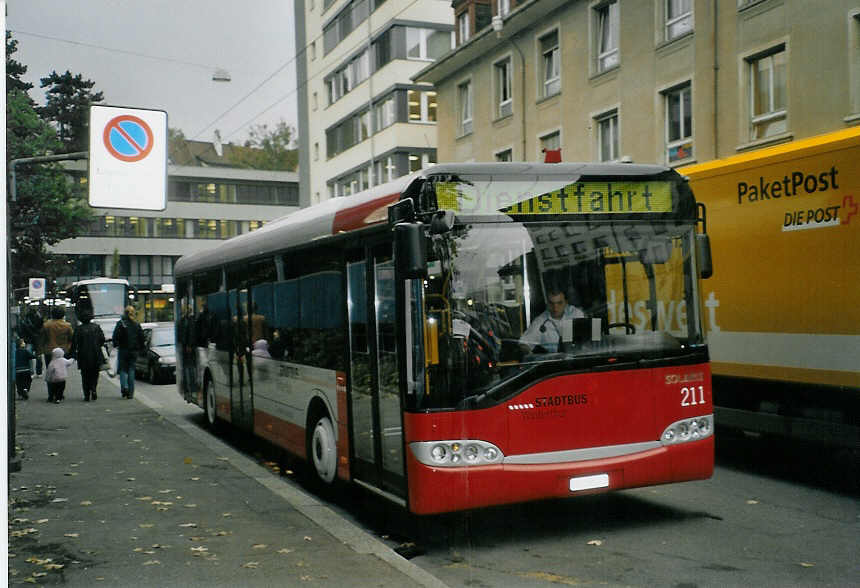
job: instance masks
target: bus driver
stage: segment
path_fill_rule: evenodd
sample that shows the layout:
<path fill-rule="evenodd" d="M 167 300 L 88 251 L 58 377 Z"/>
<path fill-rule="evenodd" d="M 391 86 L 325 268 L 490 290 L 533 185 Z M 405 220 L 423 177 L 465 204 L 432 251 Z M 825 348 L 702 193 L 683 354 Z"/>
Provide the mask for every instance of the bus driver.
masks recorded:
<path fill-rule="evenodd" d="M 584 312 L 575 306 L 568 304 L 566 294 L 559 286 L 550 286 L 547 290 L 547 309 L 535 318 L 520 338 L 519 342 L 533 352 L 535 347 L 540 346 L 547 352 L 552 353 L 558 351 L 558 345 L 562 338 L 562 321 L 570 321 L 576 318 L 585 318 Z"/>

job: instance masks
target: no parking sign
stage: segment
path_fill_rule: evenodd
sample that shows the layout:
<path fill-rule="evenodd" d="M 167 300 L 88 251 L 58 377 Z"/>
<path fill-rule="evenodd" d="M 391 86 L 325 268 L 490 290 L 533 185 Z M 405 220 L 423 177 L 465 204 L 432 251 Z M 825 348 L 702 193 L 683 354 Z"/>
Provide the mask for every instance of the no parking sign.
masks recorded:
<path fill-rule="evenodd" d="M 92 105 L 90 109 L 89 204 L 94 207 L 152 210 L 164 210 L 166 206 L 167 159 L 167 113 L 163 111 Z"/>

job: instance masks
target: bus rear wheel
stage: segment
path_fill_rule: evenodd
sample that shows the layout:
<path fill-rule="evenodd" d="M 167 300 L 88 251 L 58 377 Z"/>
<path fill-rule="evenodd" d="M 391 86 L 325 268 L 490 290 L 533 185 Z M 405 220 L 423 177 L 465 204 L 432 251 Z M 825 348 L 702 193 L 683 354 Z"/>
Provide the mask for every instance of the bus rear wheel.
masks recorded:
<path fill-rule="evenodd" d="M 204 395 L 204 409 L 208 426 L 214 432 L 218 432 L 219 421 L 217 416 L 215 395 L 214 390 L 214 386 L 211 381 L 207 381 L 205 386 Z"/>
<path fill-rule="evenodd" d="M 323 483 L 327 485 L 333 484 L 336 476 L 337 459 L 336 444 L 333 426 L 331 420 L 327 414 L 322 414 L 317 418 L 311 431 L 309 441 L 308 454 L 317 478 Z"/>

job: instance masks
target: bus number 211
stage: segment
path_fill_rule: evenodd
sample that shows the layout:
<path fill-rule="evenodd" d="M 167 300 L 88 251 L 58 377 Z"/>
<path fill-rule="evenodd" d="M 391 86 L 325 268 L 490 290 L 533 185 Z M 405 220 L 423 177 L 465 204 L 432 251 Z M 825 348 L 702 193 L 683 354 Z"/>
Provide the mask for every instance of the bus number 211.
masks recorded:
<path fill-rule="evenodd" d="M 683 387 L 681 390 L 681 406 L 694 406 L 698 404 L 705 404 L 703 386 L 692 386 L 690 387 Z"/>

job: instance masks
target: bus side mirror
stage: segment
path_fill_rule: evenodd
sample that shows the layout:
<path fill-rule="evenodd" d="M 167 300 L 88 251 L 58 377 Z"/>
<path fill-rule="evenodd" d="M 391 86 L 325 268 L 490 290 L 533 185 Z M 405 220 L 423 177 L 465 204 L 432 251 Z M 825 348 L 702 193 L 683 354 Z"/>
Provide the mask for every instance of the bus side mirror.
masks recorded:
<path fill-rule="evenodd" d="M 711 251 L 709 237 L 707 234 L 696 234 L 696 243 L 697 263 L 699 270 L 699 274 L 700 278 L 705 279 L 710 278 L 713 273 Z"/>
<path fill-rule="evenodd" d="M 394 252 L 397 273 L 403 278 L 408 279 L 424 278 L 428 276 L 426 244 L 422 223 L 400 223 L 394 226 Z"/>

